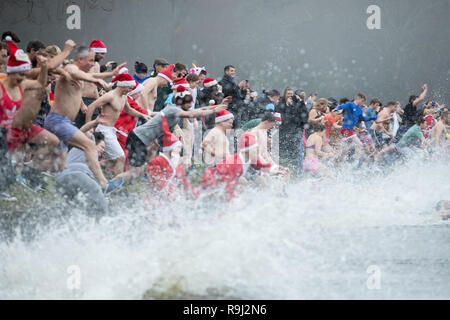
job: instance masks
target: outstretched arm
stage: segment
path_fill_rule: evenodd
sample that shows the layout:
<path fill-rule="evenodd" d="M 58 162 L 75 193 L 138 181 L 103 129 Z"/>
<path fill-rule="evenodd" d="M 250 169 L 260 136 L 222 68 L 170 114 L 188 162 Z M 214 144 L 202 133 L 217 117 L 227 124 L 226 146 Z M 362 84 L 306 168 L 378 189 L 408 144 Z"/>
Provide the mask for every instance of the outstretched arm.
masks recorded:
<path fill-rule="evenodd" d="M 119 72 L 127 63 L 125 62 L 121 64 L 112 71 L 110 72 L 97 73 L 93 73 L 92 76 L 97 79 L 103 79 L 115 77 Z"/>
<path fill-rule="evenodd" d="M 99 85 L 104 88 L 108 88 L 108 86 L 103 80 L 93 77 L 93 75 L 82 71 L 75 66 L 71 65 L 69 65 L 65 69 L 74 80 L 79 80 L 93 83 Z"/>

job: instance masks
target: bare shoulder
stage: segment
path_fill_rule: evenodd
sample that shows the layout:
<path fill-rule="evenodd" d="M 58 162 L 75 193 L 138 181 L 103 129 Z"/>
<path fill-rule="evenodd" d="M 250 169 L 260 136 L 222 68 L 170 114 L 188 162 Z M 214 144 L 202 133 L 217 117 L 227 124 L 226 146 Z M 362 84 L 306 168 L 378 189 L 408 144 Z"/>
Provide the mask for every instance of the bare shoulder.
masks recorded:
<path fill-rule="evenodd" d="M 68 65 L 64 67 L 64 70 L 70 73 L 77 72 L 81 70 L 76 66 L 73 64 L 68 64 Z"/>

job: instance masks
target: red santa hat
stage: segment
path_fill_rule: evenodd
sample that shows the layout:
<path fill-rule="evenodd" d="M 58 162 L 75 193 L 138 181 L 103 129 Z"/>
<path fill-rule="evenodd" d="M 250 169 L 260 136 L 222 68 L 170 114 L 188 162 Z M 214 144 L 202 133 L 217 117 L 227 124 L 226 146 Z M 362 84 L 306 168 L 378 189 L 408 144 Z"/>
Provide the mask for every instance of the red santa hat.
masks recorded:
<path fill-rule="evenodd" d="M 208 88 L 218 84 L 218 83 L 215 79 L 209 78 L 205 78 L 203 81 L 203 86 L 206 88 Z"/>
<path fill-rule="evenodd" d="M 227 110 L 223 110 L 223 111 L 218 112 L 215 117 L 215 124 L 220 123 L 234 118 L 234 115 L 228 111 Z"/>
<path fill-rule="evenodd" d="M 129 94 L 128 92 L 128 96 L 131 96 L 136 94 L 140 92 L 144 89 L 144 86 L 136 81 L 135 82 L 135 87 L 133 87 L 133 89 Z"/>
<path fill-rule="evenodd" d="M 7 73 L 13 73 L 29 71 L 32 68 L 30 60 L 27 54 L 25 54 L 23 50 L 18 48 L 16 44 L 12 40 L 11 36 L 7 36 L 5 39 L 7 42 L 10 55 L 8 61 L 7 69 Z"/>
<path fill-rule="evenodd" d="M 121 73 L 117 75 L 112 81 L 114 84 L 115 82 L 118 87 L 133 87 L 133 89 L 136 85 L 136 82 L 132 76 L 130 74 L 126 73 Z"/>
<path fill-rule="evenodd" d="M 283 124 L 282 123 L 282 118 L 280 113 L 273 113 L 273 117 L 274 116 L 276 120 L 276 124 L 279 125 Z"/>
<path fill-rule="evenodd" d="M 157 76 L 159 76 L 163 78 L 168 81 L 169 81 L 169 84 L 171 84 L 173 83 L 173 79 L 172 70 L 174 69 L 175 65 L 173 64 L 172 63 L 169 67 L 161 71 Z"/>
<path fill-rule="evenodd" d="M 90 49 L 94 51 L 96 53 L 107 53 L 107 48 L 105 44 L 102 41 L 98 40 L 93 40 L 90 45 Z"/>
<path fill-rule="evenodd" d="M 163 152 L 166 152 L 171 151 L 178 146 L 182 145 L 178 138 L 173 134 L 170 131 L 169 126 L 163 112 L 161 112 L 161 123 L 164 134 L 163 143 Z"/>
<path fill-rule="evenodd" d="M 258 146 L 256 136 L 249 132 L 243 132 L 239 140 L 238 145 L 240 152 L 243 152 L 248 151 L 257 147 Z"/>
<path fill-rule="evenodd" d="M 177 78 L 173 81 L 173 85 L 174 89 L 176 89 L 180 86 L 182 86 L 189 90 L 190 86 L 188 82 L 185 78 Z"/>
<path fill-rule="evenodd" d="M 179 98 L 177 97 L 183 98 L 188 95 L 191 95 L 191 92 L 186 87 L 182 86 L 178 86 L 177 89 L 176 93 L 174 95 L 175 98 Z"/>

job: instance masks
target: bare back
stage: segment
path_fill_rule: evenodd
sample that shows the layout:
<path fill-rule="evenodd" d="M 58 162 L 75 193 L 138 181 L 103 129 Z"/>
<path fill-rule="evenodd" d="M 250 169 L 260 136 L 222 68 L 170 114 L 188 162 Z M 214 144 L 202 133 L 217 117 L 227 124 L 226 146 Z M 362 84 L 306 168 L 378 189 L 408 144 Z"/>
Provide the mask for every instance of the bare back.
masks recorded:
<path fill-rule="evenodd" d="M 376 123 L 376 121 L 374 121 L 371 127 L 371 130 L 379 131 L 383 131 L 383 126 L 385 130 L 389 131 L 389 123 Z M 387 108 L 383 110 L 378 114 L 378 121 L 383 121 L 391 117 L 391 113 Z"/>
<path fill-rule="evenodd" d="M 229 150 L 229 142 L 227 137 L 219 127 L 215 127 L 209 132 L 205 138 L 204 142 L 207 146 L 204 151 L 204 160 L 207 165 L 217 165 L 225 159 L 230 155 Z"/>
<path fill-rule="evenodd" d="M 268 148 L 267 130 L 260 128 L 258 126 L 249 131 L 253 134 L 254 134 L 257 139 L 258 145 L 258 155 L 262 162 L 268 162 L 272 163 L 273 162 L 269 155 Z"/>
<path fill-rule="evenodd" d="M 82 95 L 83 81 L 79 80 L 72 80 L 68 81 L 65 77 L 61 77 L 56 83 L 54 101 L 53 105 L 51 108 L 51 112 L 64 116 L 68 118 L 73 122 L 80 110 L 82 99 Z M 73 68 L 79 68 L 72 64 L 65 67 L 66 70 Z"/>
<path fill-rule="evenodd" d="M 28 130 L 36 118 L 40 110 L 43 98 L 46 93 L 39 82 L 35 80 L 24 80 L 22 84 L 23 92 L 23 100 L 22 107 L 18 110 L 14 119 L 12 123 L 12 127 L 22 130 Z"/>

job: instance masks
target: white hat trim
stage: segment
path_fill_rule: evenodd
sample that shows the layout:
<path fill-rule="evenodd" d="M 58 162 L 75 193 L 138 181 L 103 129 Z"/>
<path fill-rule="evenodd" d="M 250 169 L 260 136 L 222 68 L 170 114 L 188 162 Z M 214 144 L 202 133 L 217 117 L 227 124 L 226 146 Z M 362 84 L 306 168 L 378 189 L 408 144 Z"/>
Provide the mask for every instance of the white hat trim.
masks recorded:
<path fill-rule="evenodd" d="M 176 142 L 170 146 L 163 147 L 163 152 L 166 152 L 171 151 L 178 146 L 180 146 L 183 144 L 179 141 Z"/>
<path fill-rule="evenodd" d="M 217 117 L 215 118 L 215 122 L 216 124 L 219 123 L 226 121 L 230 119 L 233 119 L 234 117 L 234 115 L 230 113 L 231 114 L 226 114 L 222 116 Z"/>
<path fill-rule="evenodd" d="M 107 48 L 99 48 L 91 47 L 90 49 L 96 53 L 107 53 Z"/>
<path fill-rule="evenodd" d="M 248 147 L 241 149 L 240 148 L 240 152 L 243 152 L 251 150 L 259 146 L 258 145 L 257 143 L 254 144 Z"/>
<path fill-rule="evenodd" d="M 31 70 L 31 64 L 27 63 L 22 64 L 17 66 L 7 66 L 7 73 L 14 73 L 27 71 Z"/>
<path fill-rule="evenodd" d="M 162 77 L 166 80 L 169 81 L 170 84 L 174 83 L 173 82 L 169 77 L 162 73 L 158 73 L 157 77 L 158 76 Z"/>
<path fill-rule="evenodd" d="M 133 89 L 136 85 L 136 84 L 135 80 L 131 81 L 119 81 L 117 82 L 117 86 L 122 87 L 133 87 Z"/>
<path fill-rule="evenodd" d="M 211 81 L 209 82 L 204 84 L 204 87 L 208 88 L 218 84 L 217 80 L 213 80 L 215 81 Z"/>

